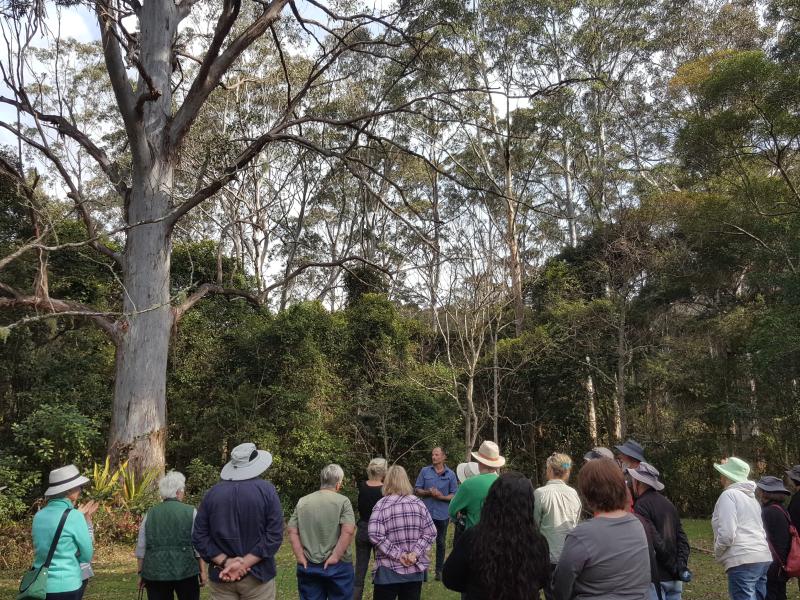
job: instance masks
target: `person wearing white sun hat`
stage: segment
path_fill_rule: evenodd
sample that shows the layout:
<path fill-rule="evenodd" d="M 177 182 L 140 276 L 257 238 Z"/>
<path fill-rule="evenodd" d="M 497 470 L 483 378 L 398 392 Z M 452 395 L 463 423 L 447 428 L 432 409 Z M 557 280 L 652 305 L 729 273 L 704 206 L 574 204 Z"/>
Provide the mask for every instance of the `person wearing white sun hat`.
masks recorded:
<path fill-rule="evenodd" d="M 484 441 L 477 452 L 471 452 L 472 456 L 478 464 L 479 474 L 464 481 L 451 501 L 449 508 L 449 516 L 455 519 L 460 512 L 466 518 L 465 528 L 469 529 L 479 522 L 481 509 L 491 486 L 497 478 L 499 469 L 505 465 L 505 459 L 500 453 L 498 445 L 491 441 Z"/>
<path fill-rule="evenodd" d="M 715 506 L 712 518 L 712 527 L 714 534 L 714 553 L 718 562 L 722 563 L 727 573 L 730 600 L 762 600 L 766 595 L 767 572 L 772 560 L 761 516 L 761 507 L 755 497 L 756 484 L 748 479 L 751 467 L 740 458 L 730 457 L 712 466 L 720 473 L 724 489 Z"/>
<path fill-rule="evenodd" d="M 192 537 L 193 545 L 203 559 L 211 565 L 209 582 L 212 600 L 273 600 L 276 596 L 276 569 L 275 556 L 283 540 L 283 513 L 277 493 L 272 484 L 259 476 L 272 465 L 272 454 L 258 449 L 254 443 L 243 443 L 231 450 L 231 459 L 223 468 L 220 475 L 222 481 L 216 484 L 207 492 L 198 509 Z"/>
<path fill-rule="evenodd" d="M 94 550 L 89 525 L 94 510 L 87 510 L 83 507 L 75 510 L 75 505 L 81 493 L 82 486 L 90 482 L 73 464 L 50 471 L 48 485 L 45 495 L 48 504 L 35 515 L 32 526 L 32 534 L 35 553 L 33 568 L 38 569 L 45 563 L 50 549 L 55 539 L 55 548 L 47 574 L 47 600 L 78 600 L 83 595 L 83 585 L 80 562 L 91 562 Z"/>

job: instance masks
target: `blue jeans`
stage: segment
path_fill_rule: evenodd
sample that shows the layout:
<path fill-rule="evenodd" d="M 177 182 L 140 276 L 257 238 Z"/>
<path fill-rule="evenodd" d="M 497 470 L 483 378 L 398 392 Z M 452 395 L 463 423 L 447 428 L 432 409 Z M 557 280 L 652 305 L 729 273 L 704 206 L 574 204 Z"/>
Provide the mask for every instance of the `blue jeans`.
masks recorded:
<path fill-rule="evenodd" d="M 352 600 L 353 593 L 354 571 L 352 563 L 348 562 L 339 562 L 324 569 L 322 564 L 308 563 L 307 567 L 297 566 L 298 591 L 301 600 Z"/>
<path fill-rule="evenodd" d="M 766 595 L 767 571 L 771 562 L 745 564 L 727 570 L 729 596 L 731 600 L 764 600 Z"/>
<path fill-rule="evenodd" d="M 661 581 L 660 585 L 662 593 L 661 600 L 681 600 L 683 588 L 683 582 L 678 580 L 674 581 Z M 655 584 L 651 584 L 650 593 L 650 600 L 658 600 L 658 595 L 655 588 Z"/>

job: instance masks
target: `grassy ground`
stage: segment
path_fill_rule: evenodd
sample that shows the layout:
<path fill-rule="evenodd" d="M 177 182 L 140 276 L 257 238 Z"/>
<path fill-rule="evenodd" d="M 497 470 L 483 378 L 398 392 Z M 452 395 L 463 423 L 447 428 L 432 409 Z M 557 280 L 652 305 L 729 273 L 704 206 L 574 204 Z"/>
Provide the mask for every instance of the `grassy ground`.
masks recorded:
<path fill-rule="evenodd" d="M 712 547 L 712 537 L 709 520 L 683 520 L 693 548 L 690 565 L 696 579 L 686 586 L 684 597 L 693 600 L 723 600 L 727 599 L 726 582 L 723 570 L 703 549 L 708 550 Z M 133 600 L 137 599 L 135 565 L 131 547 L 118 546 L 111 548 L 100 548 L 95 563 L 96 576 L 87 589 L 86 600 Z M 282 546 L 278 559 L 278 599 L 297 599 L 294 563 L 287 542 Z M 426 600 L 457 600 L 459 595 L 446 589 L 438 582 L 432 581 L 424 585 L 422 598 Z M 21 572 L 0 571 L 0 598 L 13 598 Z M 796 580 L 789 583 L 789 600 L 800 600 Z M 369 584 L 364 597 L 371 600 L 371 589 Z M 202 600 L 209 600 L 209 594 L 204 590 Z"/>

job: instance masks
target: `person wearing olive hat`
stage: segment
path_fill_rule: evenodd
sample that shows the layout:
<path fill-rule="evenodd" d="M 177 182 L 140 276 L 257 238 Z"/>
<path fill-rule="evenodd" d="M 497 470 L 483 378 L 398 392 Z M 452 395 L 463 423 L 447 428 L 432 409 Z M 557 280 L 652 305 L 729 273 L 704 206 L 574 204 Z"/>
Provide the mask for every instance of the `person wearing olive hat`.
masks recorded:
<path fill-rule="evenodd" d="M 755 497 L 756 483 L 748 480 L 750 466 L 740 458 L 731 457 L 713 465 L 721 476 L 721 484 L 725 488 L 716 503 L 712 517 L 712 527 L 714 534 L 714 554 L 717 561 L 723 564 L 727 575 L 730 600 L 763 600 L 766 595 L 767 571 L 772 562 L 772 557 L 761 517 L 761 508 Z"/>
<path fill-rule="evenodd" d="M 764 476 L 756 483 L 757 487 L 756 495 L 762 506 L 762 518 L 768 542 L 772 551 L 774 559 L 767 573 L 767 591 L 766 600 L 786 600 L 787 596 L 786 589 L 787 580 L 782 571 L 782 567 L 786 562 L 791 547 L 790 518 L 783 506 L 783 502 L 789 497 L 790 493 L 779 478 L 771 476 Z"/>
<path fill-rule="evenodd" d="M 787 509 L 794 525 L 800 532 L 800 465 L 794 465 L 791 469 L 786 471 L 786 474 L 792 483 L 795 491 L 791 498 Z"/>

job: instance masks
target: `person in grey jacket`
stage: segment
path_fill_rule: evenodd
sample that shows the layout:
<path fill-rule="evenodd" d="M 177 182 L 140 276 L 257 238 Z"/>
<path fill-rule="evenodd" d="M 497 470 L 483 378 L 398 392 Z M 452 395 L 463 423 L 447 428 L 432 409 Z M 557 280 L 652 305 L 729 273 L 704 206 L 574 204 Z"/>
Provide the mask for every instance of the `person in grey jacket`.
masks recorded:
<path fill-rule="evenodd" d="M 651 581 L 650 551 L 643 524 L 627 510 L 628 504 L 626 486 L 622 472 L 614 461 L 602 458 L 586 462 L 578 475 L 578 489 L 595 517 L 577 525 L 566 537 L 563 549 L 553 576 L 553 592 L 556 600 L 586 600 L 595 598 L 605 600 L 648 600 Z"/>

